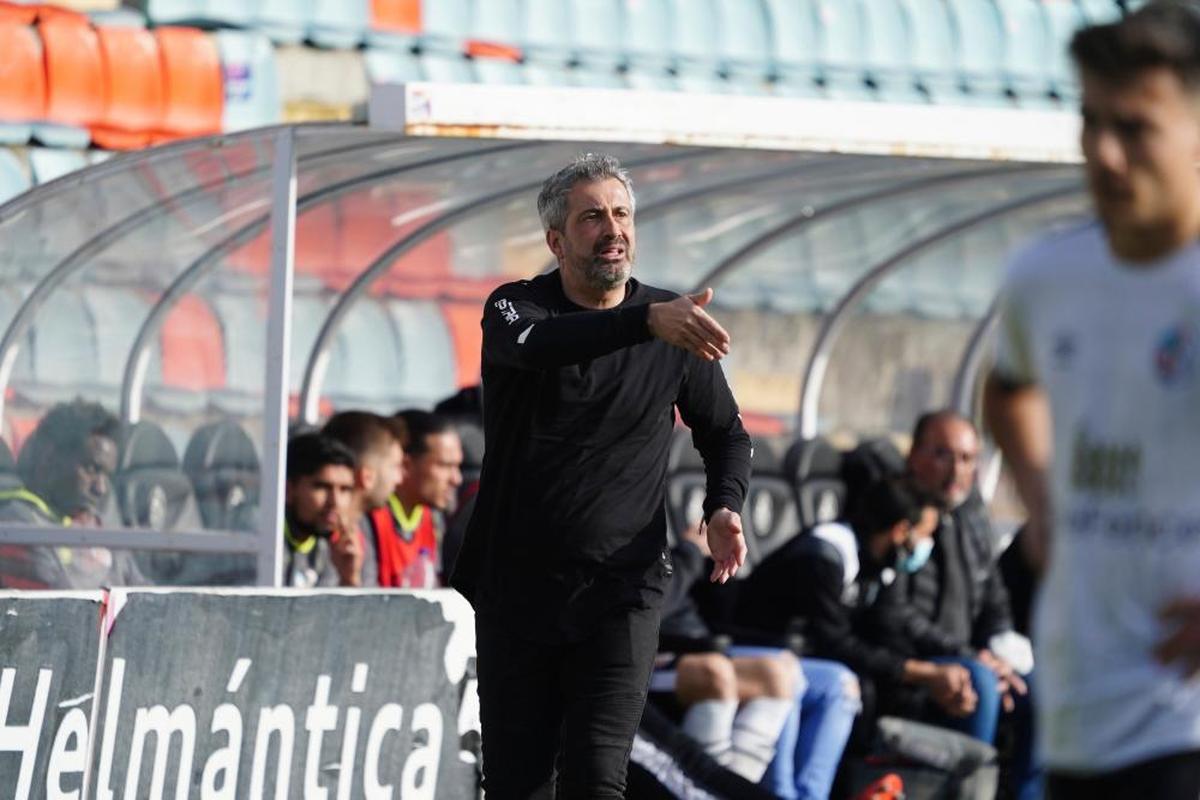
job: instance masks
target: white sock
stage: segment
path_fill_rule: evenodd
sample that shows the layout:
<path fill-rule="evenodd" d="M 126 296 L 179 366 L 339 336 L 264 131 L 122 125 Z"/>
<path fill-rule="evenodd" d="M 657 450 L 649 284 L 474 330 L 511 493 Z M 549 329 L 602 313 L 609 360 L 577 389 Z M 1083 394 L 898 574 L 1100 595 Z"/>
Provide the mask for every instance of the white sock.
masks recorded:
<path fill-rule="evenodd" d="M 723 765 L 728 765 L 731 759 L 732 739 L 734 719 L 738 709 L 737 701 L 705 700 L 694 704 L 688 708 L 683 720 L 682 729 L 690 737 L 702 746 L 706 752 Z"/>
<path fill-rule="evenodd" d="M 733 723 L 732 742 L 732 758 L 728 766 L 731 770 L 755 784 L 760 781 L 774 756 L 778 738 L 793 707 L 794 699 L 760 697 L 744 703 L 737 713 Z"/>

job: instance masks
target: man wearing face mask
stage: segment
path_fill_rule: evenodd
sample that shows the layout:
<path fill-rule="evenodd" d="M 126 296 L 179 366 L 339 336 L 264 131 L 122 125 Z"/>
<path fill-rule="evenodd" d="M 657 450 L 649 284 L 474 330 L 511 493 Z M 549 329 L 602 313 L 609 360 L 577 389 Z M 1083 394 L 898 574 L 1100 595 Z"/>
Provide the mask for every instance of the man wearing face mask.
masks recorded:
<path fill-rule="evenodd" d="M 855 671 L 864 685 L 873 685 L 880 696 L 898 693 L 928 699 L 946 716 L 968 720 L 979 714 L 995 714 L 995 708 L 981 707 L 968 667 L 960 663 L 913 658 L 888 643 L 893 639 L 879 629 L 899 622 L 900 616 L 881 606 L 885 587 L 893 581 L 897 572 L 919 570 L 933 548 L 931 534 L 938 521 L 934 504 L 899 478 L 884 478 L 867 488 L 852 528 L 841 522 L 823 523 L 790 541 L 759 564 L 740 590 L 736 614 L 740 625 L 774 632 L 803 631 L 807 656 L 837 660 Z"/>

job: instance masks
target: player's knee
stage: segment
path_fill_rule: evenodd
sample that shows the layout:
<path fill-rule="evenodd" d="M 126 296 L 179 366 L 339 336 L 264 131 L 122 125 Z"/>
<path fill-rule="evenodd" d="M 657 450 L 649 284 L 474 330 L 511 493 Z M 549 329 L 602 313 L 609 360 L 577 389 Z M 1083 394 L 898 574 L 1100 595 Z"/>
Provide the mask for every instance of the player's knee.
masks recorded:
<path fill-rule="evenodd" d="M 678 666 L 679 687 L 694 698 L 721 699 L 725 700 L 737 698 L 737 678 L 732 662 L 726 657 L 717 653 L 691 654 L 682 658 Z"/>
<path fill-rule="evenodd" d="M 767 657 L 762 660 L 762 672 L 765 691 L 768 696 L 783 698 L 790 698 L 794 696 L 798 685 L 802 679 L 799 661 L 793 654 L 786 650 L 776 655 Z"/>

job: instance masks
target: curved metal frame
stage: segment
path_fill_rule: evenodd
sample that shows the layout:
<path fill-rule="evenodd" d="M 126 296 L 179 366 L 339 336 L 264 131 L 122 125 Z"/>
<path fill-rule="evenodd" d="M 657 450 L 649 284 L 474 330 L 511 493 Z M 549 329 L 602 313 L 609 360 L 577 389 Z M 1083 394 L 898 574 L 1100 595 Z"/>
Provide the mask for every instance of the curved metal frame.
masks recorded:
<path fill-rule="evenodd" d="M 966 417 L 971 417 L 974 405 L 974 381 L 985 352 L 985 347 L 998 321 L 999 315 L 999 300 L 993 300 L 984 316 L 973 330 L 956 370 L 951 392 L 950 407 Z"/>
<path fill-rule="evenodd" d="M 312 346 L 305 368 L 299 395 L 300 419 L 311 425 L 317 421 L 320 391 L 328 365 L 329 349 L 335 334 L 346 315 L 376 279 L 394 264 L 397 259 L 449 225 L 474 214 L 481 209 L 506 201 L 519 194 L 540 187 L 545 178 L 539 178 L 462 203 L 449 209 L 391 245 L 356 276 L 351 285 L 344 290 L 326 316 Z M 627 162 L 624 166 L 634 169 L 702 157 L 712 154 L 712 149 L 705 148 Z"/>
<path fill-rule="evenodd" d="M 757 253 L 805 227 L 833 215 L 858 208 L 865 205 L 962 181 L 969 181 L 997 176 L 1063 170 L 1063 165 L 1027 165 L 1015 166 L 1011 165 L 950 172 L 916 179 L 839 200 L 821 209 L 808 209 L 778 226 L 762 234 L 727 256 L 705 274 L 695 286 L 693 291 L 700 291 L 710 286 L 716 286 L 729 273 L 743 267 L 742 263 Z"/>
<path fill-rule="evenodd" d="M 818 404 L 831 348 L 844 325 L 848 310 L 852 308 L 892 271 L 923 251 L 985 223 L 1018 211 L 1084 191 L 1083 187 L 1075 183 L 1009 201 L 946 226 L 901 248 L 869 269 L 843 296 L 825 318 L 816 338 L 803 376 L 798 424 L 798 434 L 804 438 L 812 438 L 817 434 Z"/>
<path fill-rule="evenodd" d="M 146 374 L 149 366 L 150 342 L 175 306 L 210 270 L 216 267 L 223 256 L 257 236 L 270 222 L 270 213 L 259 216 L 218 243 L 188 265 L 164 290 L 162 295 L 150 310 L 135 336 L 125 363 L 121 391 L 121 420 L 131 423 L 137 422 L 141 415 L 141 402 Z M 325 186 L 300 197 L 296 204 L 297 215 L 320 203 L 328 201 L 357 188 L 415 169 L 422 169 L 451 162 L 459 159 L 535 146 L 535 143 L 523 142 L 484 149 L 461 152 L 394 166 Z"/>

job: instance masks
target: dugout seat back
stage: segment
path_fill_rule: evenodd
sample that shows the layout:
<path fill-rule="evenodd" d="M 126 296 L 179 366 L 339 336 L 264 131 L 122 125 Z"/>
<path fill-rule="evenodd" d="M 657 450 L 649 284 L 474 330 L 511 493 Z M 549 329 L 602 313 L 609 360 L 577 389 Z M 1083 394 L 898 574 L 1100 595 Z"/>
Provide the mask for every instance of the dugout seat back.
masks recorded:
<path fill-rule="evenodd" d="M 202 523 L 205 528 L 223 530 L 252 530 L 255 526 L 260 490 L 260 462 L 253 442 L 243 429 L 230 418 L 203 426 L 195 432 L 186 449 L 183 460 L 183 470 L 190 480 L 194 489 Z"/>
<path fill-rule="evenodd" d="M 797 440 L 789 448 L 784 458 L 783 472 L 791 481 L 799 517 L 799 524 L 802 529 L 808 529 L 820 523 L 835 520 L 842 516 L 847 492 L 841 472 L 843 455 L 827 441 L 819 438 Z"/>
<path fill-rule="evenodd" d="M 170 530 L 182 527 L 198 527 L 198 518 L 190 482 L 181 470 L 177 452 L 162 428 L 153 422 L 143 421 L 126 428 L 122 435 L 117 471 L 113 480 L 117 506 L 125 526 Z"/>

